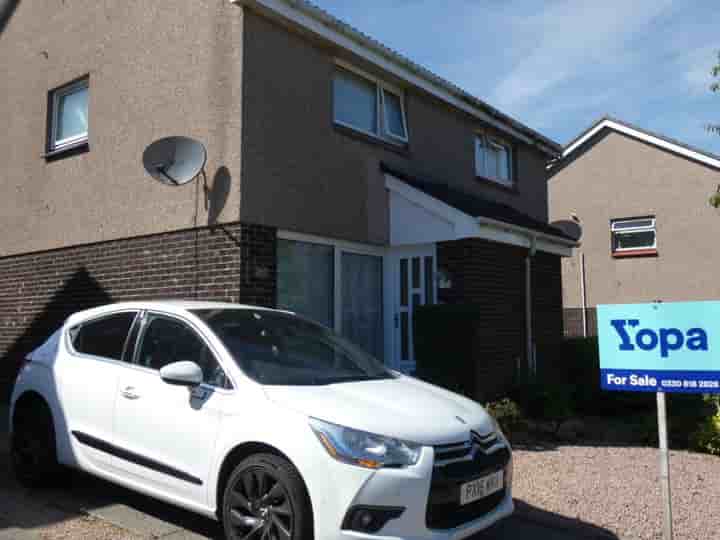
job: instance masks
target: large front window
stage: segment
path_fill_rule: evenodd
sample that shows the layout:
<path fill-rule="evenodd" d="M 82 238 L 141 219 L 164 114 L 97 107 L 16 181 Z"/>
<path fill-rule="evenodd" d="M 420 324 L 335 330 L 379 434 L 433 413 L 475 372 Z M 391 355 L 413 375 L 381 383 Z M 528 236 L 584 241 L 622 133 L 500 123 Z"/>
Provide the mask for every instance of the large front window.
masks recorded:
<path fill-rule="evenodd" d="M 312 238 L 308 241 L 292 238 L 279 238 L 277 250 L 277 307 L 295 312 L 335 330 L 346 338 L 378 358 L 383 358 L 383 322 L 382 311 L 383 289 L 383 257 L 372 248 L 360 246 L 354 247 L 328 240 Z"/>
<path fill-rule="evenodd" d="M 296 316 L 264 310 L 242 309 L 220 309 L 216 310 L 197 310 L 193 312 L 206 322 L 224 344 L 242 371 L 254 380 L 265 385 L 319 385 L 385 379 L 394 377 L 379 361 L 325 327 Z"/>

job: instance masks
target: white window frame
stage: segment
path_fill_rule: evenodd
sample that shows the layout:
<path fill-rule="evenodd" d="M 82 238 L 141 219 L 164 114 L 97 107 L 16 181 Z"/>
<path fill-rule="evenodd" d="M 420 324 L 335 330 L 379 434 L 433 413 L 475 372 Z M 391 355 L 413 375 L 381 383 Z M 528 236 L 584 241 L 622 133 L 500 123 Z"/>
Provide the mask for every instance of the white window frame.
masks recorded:
<path fill-rule="evenodd" d="M 342 333 L 342 258 L 343 253 L 377 256 L 382 259 L 384 276 L 386 248 L 340 240 L 308 234 L 279 230 L 277 234 L 277 239 L 329 246 L 333 248 L 334 261 L 333 300 L 333 328 L 338 334 Z"/>
<path fill-rule="evenodd" d="M 87 77 L 74 82 L 60 87 L 52 91 L 50 102 L 51 109 L 50 120 L 51 124 L 49 130 L 48 150 L 51 152 L 82 143 L 88 140 L 89 127 L 84 133 L 58 140 L 59 120 L 59 110 L 60 100 L 64 97 L 72 94 L 81 89 L 87 89 L 89 93 L 89 79 Z M 88 114 L 89 112 L 89 98 L 88 100 Z"/>
<path fill-rule="evenodd" d="M 479 132 L 475 134 L 474 143 L 476 176 L 490 180 L 502 186 L 511 188 L 515 186 L 514 155 L 514 149 L 512 145 L 502 139 Z M 508 177 L 507 181 L 500 178 L 499 171 L 497 170 L 490 172 L 489 165 L 485 148 L 492 146 L 503 148 L 506 151 L 508 159 Z"/>
<path fill-rule="evenodd" d="M 613 253 L 631 252 L 645 250 L 657 250 L 657 240 L 656 219 L 653 215 L 648 217 L 615 219 L 611 221 L 611 249 Z M 642 232 L 653 231 L 653 244 L 648 246 L 625 248 L 620 248 L 616 247 L 615 236 L 625 234 Z M 648 220 L 650 223 L 646 225 L 631 225 L 637 222 L 647 222 Z"/>
<path fill-rule="evenodd" d="M 388 83 L 355 67 L 340 59 L 335 59 L 335 71 L 333 75 L 338 71 L 343 70 L 362 78 L 375 85 L 376 91 L 376 120 L 377 132 L 368 131 L 343 121 L 339 120 L 335 117 L 333 111 L 333 119 L 334 123 L 362 133 L 366 135 L 386 141 L 401 144 L 407 144 L 409 140 L 408 126 L 407 123 L 404 92 L 399 88 Z M 403 129 L 405 134 L 402 138 L 396 134 L 391 133 L 387 127 L 387 122 L 385 116 L 385 93 L 389 93 L 399 98 L 400 103 Z"/>

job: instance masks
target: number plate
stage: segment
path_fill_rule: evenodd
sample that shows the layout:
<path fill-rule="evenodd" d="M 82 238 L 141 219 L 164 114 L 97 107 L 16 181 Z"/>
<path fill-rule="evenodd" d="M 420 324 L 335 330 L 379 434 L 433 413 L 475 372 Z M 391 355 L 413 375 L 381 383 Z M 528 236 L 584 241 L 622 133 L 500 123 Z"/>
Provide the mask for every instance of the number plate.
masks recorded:
<path fill-rule="evenodd" d="M 483 498 L 503 489 L 504 470 L 497 472 L 470 482 L 465 483 L 460 486 L 460 504 L 465 505 Z"/>

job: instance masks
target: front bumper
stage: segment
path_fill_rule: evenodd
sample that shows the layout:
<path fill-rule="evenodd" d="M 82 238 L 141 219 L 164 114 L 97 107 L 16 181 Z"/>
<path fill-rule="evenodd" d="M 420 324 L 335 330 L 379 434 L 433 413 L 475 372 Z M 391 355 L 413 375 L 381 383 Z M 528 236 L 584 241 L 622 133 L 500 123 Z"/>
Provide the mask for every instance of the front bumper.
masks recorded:
<path fill-rule="evenodd" d="M 415 466 L 402 469 L 385 469 L 371 471 L 340 464 L 342 468 L 333 467 L 332 482 L 335 495 L 331 510 L 327 505 L 316 517 L 316 535 L 318 539 L 393 540 L 405 539 L 428 540 L 459 540 L 489 527 L 498 521 L 512 514 L 514 507 L 512 499 L 512 463 L 509 448 L 503 452 L 505 457 L 493 458 L 491 464 L 485 463 L 473 468 L 469 462 L 446 472 L 434 467 L 434 449 L 427 447 L 422 450 L 419 461 Z M 357 506 L 390 507 L 404 507 L 401 517 L 390 520 L 378 533 L 370 534 L 342 529 L 341 525 L 345 515 L 350 508 Z M 459 485 L 500 469 L 506 470 L 504 491 L 463 507 L 459 505 Z"/>

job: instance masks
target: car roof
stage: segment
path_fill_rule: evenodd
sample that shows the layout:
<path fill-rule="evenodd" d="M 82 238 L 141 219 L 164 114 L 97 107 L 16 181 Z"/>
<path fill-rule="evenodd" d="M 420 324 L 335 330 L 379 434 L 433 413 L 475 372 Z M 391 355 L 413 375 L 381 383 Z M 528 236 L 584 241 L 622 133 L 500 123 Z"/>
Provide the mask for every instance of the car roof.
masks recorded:
<path fill-rule="evenodd" d="M 131 301 L 114 303 L 76 312 L 68 318 L 68 323 L 75 324 L 84 320 L 108 313 L 131 310 L 154 310 L 173 313 L 181 315 L 193 310 L 213 310 L 224 309 L 247 310 L 260 310 L 294 315 L 293 312 L 252 305 L 224 302 L 181 300 L 149 300 L 147 301 Z"/>

